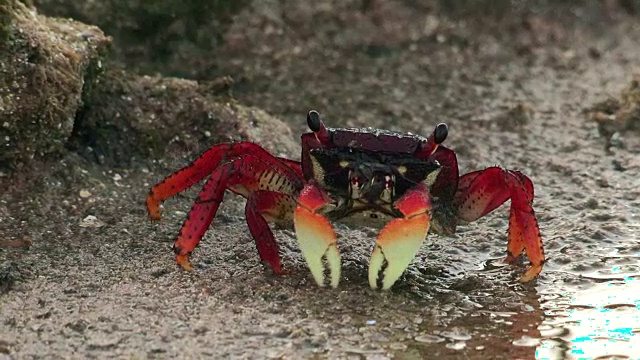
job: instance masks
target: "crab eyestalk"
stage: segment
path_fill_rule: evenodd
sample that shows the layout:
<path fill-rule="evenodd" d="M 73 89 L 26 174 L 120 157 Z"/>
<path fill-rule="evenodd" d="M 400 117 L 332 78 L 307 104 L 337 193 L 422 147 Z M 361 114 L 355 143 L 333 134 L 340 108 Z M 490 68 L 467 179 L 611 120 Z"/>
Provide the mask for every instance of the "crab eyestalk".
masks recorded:
<path fill-rule="evenodd" d="M 311 131 L 315 134 L 316 138 L 321 144 L 325 145 L 329 144 L 330 140 L 329 133 L 321 118 L 319 113 L 315 110 L 311 110 L 307 116 L 307 123 Z"/>
<path fill-rule="evenodd" d="M 418 151 L 418 155 L 421 157 L 427 157 L 433 154 L 438 148 L 438 146 L 446 140 L 448 133 L 448 126 L 444 123 L 439 123 L 436 127 L 430 136 L 428 137 L 427 141 L 422 144 Z"/>

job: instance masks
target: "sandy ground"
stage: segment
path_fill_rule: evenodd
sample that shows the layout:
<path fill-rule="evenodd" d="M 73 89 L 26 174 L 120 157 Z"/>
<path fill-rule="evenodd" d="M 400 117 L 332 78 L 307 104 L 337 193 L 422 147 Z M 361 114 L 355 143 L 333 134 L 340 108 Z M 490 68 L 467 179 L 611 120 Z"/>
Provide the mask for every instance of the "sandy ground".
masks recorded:
<path fill-rule="evenodd" d="M 535 204 L 549 260 L 539 280 L 522 286 L 515 281 L 522 268 L 500 263 L 505 248 L 508 207 L 461 229 L 456 237 L 430 236 L 413 264 L 390 293 L 373 291 L 367 287 L 366 273 L 373 231 L 340 228 L 344 277 L 338 290 L 319 289 L 310 277 L 291 231 L 277 231 L 284 263 L 294 274 L 276 278 L 261 264 L 243 219 L 243 202 L 230 194 L 200 247 L 192 255 L 197 270 L 188 274 L 175 268 L 169 247 L 198 189 L 191 190 L 165 204 L 165 218 L 158 224 L 148 222 L 143 201 L 151 185 L 190 160 L 169 156 L 164 162 L 140 164 L 131 168 L 104 168 L 71 154 L 56 164 L 44 166 L 33 174 L 2 178 L 0 201 L 0 279 L 5 291 L 0 296 L 0 359 L 59 358 L 217 358 L 474 359 L 640 357 L 640 199 L 638 133 L 620 133 L 608 144 L 585 111 L 607 97 L 617 97 L 640 69 L 640 21 L 626 14 L 601 15 L 584 10 L 530 17 L 493 26 L 436 17 L 412 2 L 394 2 L 364 13 L 352 2 L 323 1 L 313 6 L 279 2 L 249 8 L 239 15 L 219 54 L 220 70 L 240 80 L 234 92 L 241 102 L 259 106 L 302 132 L 306 112 L 312 107 L 322 112 L 329 126 L 373 126 L 426 134 L 442 120 L 451 125 L 447 144 L 457 151 L 463 172 L 496 164 L 523 171 L 533 179 L 536 189 Z"/>

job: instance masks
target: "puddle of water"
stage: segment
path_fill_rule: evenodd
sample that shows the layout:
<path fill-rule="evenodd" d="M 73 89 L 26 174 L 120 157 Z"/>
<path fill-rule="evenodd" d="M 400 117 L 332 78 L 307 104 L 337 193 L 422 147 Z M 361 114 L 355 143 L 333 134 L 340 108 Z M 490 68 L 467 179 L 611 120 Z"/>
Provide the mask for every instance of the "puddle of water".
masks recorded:
<path fill-rule="evenodd" d="M 591 284 L 588 288 L 571 293 L 558 294 L 556 289 L 553 293 L 541 294 L 542 307 L 545 311 L 545 319 L 539 328 L 542 339 L 536 350 L 536 359 L 640 359 L 640 285 L 639 274 L 634 274 L 635 278 L 630 276 L 623 279 Z"/>

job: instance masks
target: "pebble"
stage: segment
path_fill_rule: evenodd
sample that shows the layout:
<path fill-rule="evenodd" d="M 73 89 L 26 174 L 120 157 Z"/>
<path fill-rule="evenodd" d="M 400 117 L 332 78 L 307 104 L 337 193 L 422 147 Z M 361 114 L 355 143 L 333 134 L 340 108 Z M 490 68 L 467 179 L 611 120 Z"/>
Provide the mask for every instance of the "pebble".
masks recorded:
<path fill-rule="evenodd" d="M 461 331 L 452 331 L 448 332 L 442 332 L 441 335 L 452 340 L 459 341 L 466 341 L 471 339 L 473 337 L 469 334 Z"/>
<path fill-rule="evenodd" d="M 446 344 L 446 347 L 450 349 L 457 350 L 461 350 L 465 348 L 466 347 L 466 343 L 464 342 L 452 342 L 454 343 L 450 343 Z"/>
<path fill-rule="evenodd" d="M 87 228 L 94 227 L 92 228 L 97 228 L 101 227 L 105 225 L 105 223 L 97 218 L 96 216 L 92 215 L 88 215 L 80 222 L 79 226 L 82 227 Z"/>
<path fill-rule="evenodd" d="M 423 343 L 439 343 L 444 341 L 446 339 L 435 335 L 425 334 L 423 335 L 419 335 L 414 338 L 415 341 Z"/>
<path fill-rule="evenodd" d="M 530 347 L 534 347 L 539 345 L 540 341 L 540 339 L 536 338 L 528 337 L 530 336 L 523 335 L 521 338 L 513 341 L 512 344 L 516 346 Z"/>

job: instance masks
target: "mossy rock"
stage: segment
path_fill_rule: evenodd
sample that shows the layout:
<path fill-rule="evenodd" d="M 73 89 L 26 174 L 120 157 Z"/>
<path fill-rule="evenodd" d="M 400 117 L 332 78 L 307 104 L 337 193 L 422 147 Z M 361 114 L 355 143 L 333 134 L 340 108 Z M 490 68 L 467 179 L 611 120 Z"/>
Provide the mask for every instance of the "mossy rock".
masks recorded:
<path fill-rule="evenodd" d="M 83 90 L 91 85 L 102 66 L 110 41 L 100 29 L 70 20 L 48 18 L 37 14 L 35 10 L 16 0 L 1 0 L 0 5 L 0 169 L 12 169 L 29 162 L 32 158 L 43 158 L 62 153 L 73 129 L 76 114 L 83 101 Z"/>

